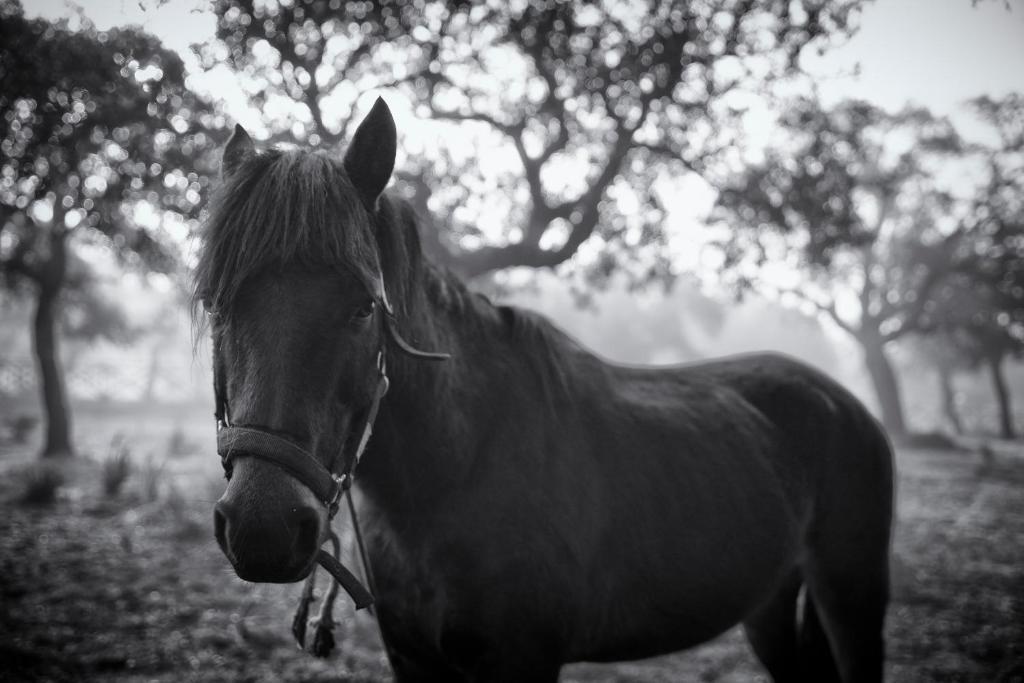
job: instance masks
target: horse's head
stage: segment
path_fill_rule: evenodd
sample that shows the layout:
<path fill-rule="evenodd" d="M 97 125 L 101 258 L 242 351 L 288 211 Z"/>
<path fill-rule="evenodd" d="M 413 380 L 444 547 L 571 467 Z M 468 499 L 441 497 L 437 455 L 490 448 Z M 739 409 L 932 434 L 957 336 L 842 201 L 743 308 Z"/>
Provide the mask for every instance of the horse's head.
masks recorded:
<path fill-rule="evenodd" d="M 220 435 L 252 429 L 253 440 L 218 444 L 229 475 L 226 491 L 215 507 L 215 538 L 241 578 L 261 582 L 295 582 L 309 573 L 329 529 L 329 502 L 290 467 L 306 456 L 330 484 L 329 473 L 343 472 L 382 379 L 377 357 L 385 345 L 384 303 L 378 251 L 373 230 L 373 209 L 391 174 L 395 157 L 395 126 L 386 105 L 380 99 L 356 133 L 343 160 L 322 151 L 257 151 L 250 137 L 239 126 L 223 151 L 223 189 L 213 207 L 197 272 L 197 296 L 209 310 L 218 408 L 232 427 Z"/>

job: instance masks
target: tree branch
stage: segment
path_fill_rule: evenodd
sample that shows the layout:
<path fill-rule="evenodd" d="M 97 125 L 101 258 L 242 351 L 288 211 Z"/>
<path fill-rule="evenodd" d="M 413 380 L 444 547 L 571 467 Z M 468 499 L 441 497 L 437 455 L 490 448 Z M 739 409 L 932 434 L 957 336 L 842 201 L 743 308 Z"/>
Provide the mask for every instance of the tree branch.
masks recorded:
<path fill-rule="evenodd" d="M 882 335 L 883 342 L 891 341 L 916 328 L 920 317 L 928 302 L 928 296 L 932 288 L 940 280 L 944 273 L 934 269 L 929 270 L 916 289 L 915 287 L 916 297 L 912 303 L 899 314 L 899 326 Z"/>
<path fill-rule="evenodd" d="M 545 148 L 537 159 L 537 163 L 542 166 L 556 153 L 564 149 L 569 141 L 569 135 L 566 118 L 565 101 L 556 94 L 558 85 L 554 75 L 550 70 L 546 68 L 546 64 L 539 54 L 533 54 L 534 67 L 544 80 L 548 88 L 548 96 L 540 107 L 540 112 L 549 111 L 559 125 L 559 131 L 555 140 Z"/>
<path fill-rule="evenodd" d="M 599 203 L 608 187 L 618 174 L 627 155 L 633 145 L 632 135 L 642 124 L 648 109 L 644 107 L 640 118 L 635 126 L 620 125 L 619 134 L 609 153 L 608 160 L 597 177 L 590 183 L 586 192 L 576 199 L 566 201 L 552 207 L 535 203 L 531 210 L 530 225 L 526 231 L 528 238 L 519 243 L 496 247 L 486 247 L 458 255 L 459 270 L 469 277 L 513 266 L 553 267 L 569 259 L 583 242 L 590 237 L 600 220 Z M 539 246 L 540 239 L 555 218 L 568 219 L 572 227 L 566 242 L 557 249 L 544 249 Z M 572 220 L 573 214 L 578 214 L 576 221 Z"/>
<path fill-rule="evenodd" d="M 522 243 L 511 244 L 504 246 L 488 246 L 472 251 L 463 252 L 455 256 L 456 269 L 469 279 L 485 273 L 511 267 L 522 266 L 537 268 L 557 266 L 572 256 L 579 243 L 572 245 L 572 239 L 561 248 L 556 250 L 545 250 L 530 244 Z"/>
<path fill-rule="evenodd" d="M 431 113 L 433 118 L 452 121 L 475 121 L 485 123 L 514 140 L 518 138 L 525 127 L 523 123 L 510 124 L 504 123 L 487 114 L 479 112 L 462 113 L 460 112 L 439 110 L 431 103 Z"/>
<path fill-rule="evenodd" d="M 930 264 L 925 274 L 913 290 L 916 298 L 899 313 L 899 326 L 882 335 L 883 341 L 887 342 L 897 338 L 910 331 L 916 329 L 920 318 L 929 301 L 929 296 L 933 287 L 944 277 L 953 271 L 954 267 L 951 262 L 953 252 L 963 234 L 962 230 L 958 229 L 947 235 L 935 249 L 939 256 L 938 264 Z"/>
<path fill-rule="evenodd" d="M 19 276 L 25 277 L 41 285 L 45 275 L 43 264 L 35 263 L 28 258 L 32 252 L 36 242 L 24 234 L 18 236 L 17 244 L 7 258 L 0 260 L 0 270 L 6 277 Z M 9 221 L 14 222 L 15 213 L 5 206 L 4 219 L 0 227 L 1 233 Z M 23 220 L 29 220 L 24 212 L 18 212 Z"/>
<path fill-rule="evenodd" d="M 705 170 L 702 164 L 686 159 L 679 150 L 674 149 L 665 143 L 642 143 L 638 142 L 633 144 L 636 148 L 643 149 L 655 155 L 662 157 L 667 161 L 676 162 L 680 163 L 683 167 L 692 172 L 703 176 Z M 709 179 L 705 178 L 706 182 L 714 187 Z"/>
<path fill-rule="evenodd" d="M 869 320 L 875 318 L 871 311 L 871 299 L 874 292 L 873 284 L 871 275 L 876 261 L 876 255 L 872 244 L 867 244 L 862 249 L 863 256 L 861 264 L 862 266 L 863 282 L 858 297 L 861 306 L 862 326 Z"/>
<path fill-rule="evenodd" d="M 40 282 L 42 278 L 42 270 L 24 259 L 28 249 L 20 249 L 6 259 L 0 261 L 0 271 L 9 276 L 23 276 L 35 282 Z"/>
<path fill-rule="evenodd" d="M 788 294 L 792 295 L 802 301 L 811 305 L 820 312 L 825 314 L 840 328 L 855 337 L 859 334 L 859 330 L 853 325 L 841 317 L 838 313 L 834 300 L 825 302 L 817 299 L 800 290 L 793 288 L 772 288 L 780 299 L 782 295 Z"/>

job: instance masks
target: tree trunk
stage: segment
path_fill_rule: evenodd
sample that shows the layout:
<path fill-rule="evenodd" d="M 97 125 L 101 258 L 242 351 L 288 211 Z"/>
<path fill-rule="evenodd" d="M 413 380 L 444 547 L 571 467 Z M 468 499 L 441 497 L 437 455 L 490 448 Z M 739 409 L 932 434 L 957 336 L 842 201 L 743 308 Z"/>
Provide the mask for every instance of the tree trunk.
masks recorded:
<path fill-rule="evenodd" d="M 68 456 L 73 454 L 70 437 L 70 420 L 66 402 L 64 383 L 58 359 L 56 328 L 57 299 L 59 290 L 44 286 L 39 288 L 34 324 L 34 348 L 38 364 L 41 392 L 45 411 L 46 427 L 45 443 L 41 455 L 45 457 L 60 456 Z"/>
<path fill-rule="evenodd" d="M 46 242 L 43 252 L 46 256 L 33 270 L 33 278 L 37 285 L 37 297 L 33 331 L 33 342 L 38 365 L 40 386 L 45 414 L 46 428 L 45 442 L 41 453 L 42 457 L 73 456 L 70 434 L 71 430 L 63 377 L 58 350 L 57 327 L 59 296 L 65 282 L 66 270 L 66 253 L 68 233 L 63 227 L 63 217 L 61 213 L 47 229 L 43 238 Z"/>
<path fill-rule="evenodd" d="M 883 340 L 869 335 L 863 335 L 858 337 L 864 351 L 865 363 L 875 391 L 881 415 L 881 421 L 892 438 L 906 435 L 906 430 L 903 407 L 897 379 L 891 364 L 885 353 Z"/>
<path fill-rule="evenodd" d="M 1016 437 L 1013 418 L 1010 393 L 1003 373 L 1003 355 L 989 355 L 988 363 L 999 410 L 1000 428 L 1000 437 L 1007 439 L 1012 439 Z"/>
<path fill-rule="evenodd" d="M 939 365 L 938 372 L 942 396 L 943 411 L 946 417 L 951 424 L 956 435 L 961 436 L 963 433 L 962 423 L 959 416 L 956 404 L 956 397 L 955 390 L 953 386 L 953 378 L 952 373 L 946 365 Z"/>

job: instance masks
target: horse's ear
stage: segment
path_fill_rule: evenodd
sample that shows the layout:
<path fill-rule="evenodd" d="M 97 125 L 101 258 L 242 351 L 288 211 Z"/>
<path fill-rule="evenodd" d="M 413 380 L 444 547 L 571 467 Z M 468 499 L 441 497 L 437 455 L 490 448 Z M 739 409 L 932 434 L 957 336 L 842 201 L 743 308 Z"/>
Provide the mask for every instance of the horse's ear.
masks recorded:
<path fill-rule="evenodd" d="M 351 181 L 371 206 L 375 202 L 389 182 L 394 167 L 397 148 L 397 134 L 394 119 L 384 99 L 379 96 L 372 109 L 357 129 L 344 157 L 344 167 Z"/>
<path fill-rule="evenodd" d="M 222 154 L 221 167 L 221 174 L 222 178 L 230 177 L 247 161 L 256 156 L 256 148 L 252 139 L 240 124 L 236 124 L 232 135 L 226 144 Z"/>

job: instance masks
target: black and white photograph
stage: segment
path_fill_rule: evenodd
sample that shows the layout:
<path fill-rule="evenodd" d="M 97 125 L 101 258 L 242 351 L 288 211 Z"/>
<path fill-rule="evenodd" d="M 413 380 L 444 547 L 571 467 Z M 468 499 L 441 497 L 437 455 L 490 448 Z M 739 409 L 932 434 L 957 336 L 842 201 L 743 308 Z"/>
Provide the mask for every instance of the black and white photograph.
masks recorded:
<path fill-rule="evenodd" d="M 1024 682 L 1024 4 L 1018 0 L 0 0 L 0 681 L 155 683 L 741 683 Z"/>

